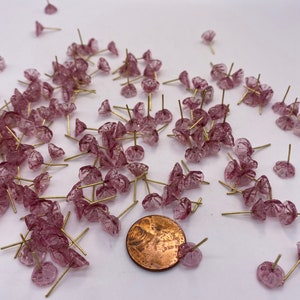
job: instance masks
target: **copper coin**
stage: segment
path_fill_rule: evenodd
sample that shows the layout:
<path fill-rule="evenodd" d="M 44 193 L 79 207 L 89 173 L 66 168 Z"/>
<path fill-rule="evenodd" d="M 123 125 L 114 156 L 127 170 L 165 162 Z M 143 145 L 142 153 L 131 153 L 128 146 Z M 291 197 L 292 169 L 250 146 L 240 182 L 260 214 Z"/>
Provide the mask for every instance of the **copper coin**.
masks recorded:
<path fill-rule="evenodd" d="M 126 245 L 129 255 L 134 262 L 143 268 L 154 271 L 160 271 L 168 269 L 174 266 L 178 263 L 178 259 L 177 254 L 178 250 L 178 246 L 186 241 L 184 233 L 181 227 L 173 220 L 167 217 L 159 215 L 151 215 L 142 218 L 135 222 L 131 227 L 128 232 L 126 240 Z"/>

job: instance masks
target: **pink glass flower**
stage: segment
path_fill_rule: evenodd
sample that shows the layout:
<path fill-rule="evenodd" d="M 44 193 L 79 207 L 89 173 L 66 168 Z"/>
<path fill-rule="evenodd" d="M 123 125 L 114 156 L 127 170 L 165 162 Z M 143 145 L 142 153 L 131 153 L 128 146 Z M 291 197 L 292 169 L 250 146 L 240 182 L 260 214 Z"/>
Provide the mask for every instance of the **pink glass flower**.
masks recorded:
<path fill-rule="evenodd" d="M 295 168 L 290 162 L 286 161 L 277 161 L 274 166 L 273 169 L 276 174 L 281 178 L 285 179 L 286 178 L 291 178 L 295 176 Z"/>
<path fill-rule="evenodd" d="M 0 72 L 1 72 L 6 68 L 6 64 L 4 59 L 1 55 L 0 58 Z"/>
<path fill-rule="evenodd" d="M 203 32 L 201 36 L 201 38 L 202 38 L 204 42 L 209 43 L 211 43 L 213 40 L 216 34 L 213 30 L 208 30 L 204 32 Z"/>
<path fill-rule="evenodd" d="M 48 1 L 48 2 L 44 9 L 45 14 L 51 15 L 56 13 L 58 11 L 57 7 L 52 4 Z"/>
<path fill-rule="evenodd" d="M 55 31 L 61 30 L 60 28 L 52 27 L 44 27 L 40 22 L 36 21 L 35 22 L 35 33 L 38 38 L 41 35 L 45 29 L 52 30 L 57 30 Z"/>
<path fill-rule="evenodd" d="M 98 60 L 97 66 L 98 70 L 102 71 L 104 73 L 109 73 L 111 69 L 109 64 L 107 60 L 105 58 L 101 57 Z"/>
<path fill-rule="evenodd" d="M 177 256 L 179 259 L 180 263 L 186 267 L 191 268 L 193 268 L 198 267 L 201 261 L 203 256 L 201 251 L 198 247 L 194 247 L 196 246 L 196 244 L 191 242 L 187 242 L 180 245 L 179 244 Z"/>
<path fill-rule="evenodd" d="M 180 199 L 178 203 L 176 203 L 173 207 L 173 216 L 175 220 L 183 220 L 187 218 L 191 213 L 192 209 L 191 208 L 191 201 L 186 197 L 184 197 Z"/>
<path fill-rule="evenodd" d="M 159 194 L 155 193 L 149 193 L 149 194 L 145 196 L 142 202 L 142 204 L 143 208 L 147 211 L 151 211 L 156 210 L 162 206 L 162 198 Z"/>
<path fill-rule="evenodd" d="M 51 284 L 56 280 L 58 272 L 58 270 L 55 265 L 52 262 L 48 261 L 42 263 L 41 266 L 35 266 L 32 273 L 31 278 L 33 283 L 38 286 L 41 287 L 47 286 Z"/>
<path fill-rule="evenodd" d="M 121 95 L 125 97 L 126 98 L 132 98 L 136 96 L 137 94 L 137 90 L 134 84 L 128 83 L 130 84 L 128 84 L 123 87 L 122 87 L 121 91 Z"/>
<path fill-rule="evenodd" d="M 274 266 L 273 268 L 273 263 L 268 261 L 264 262 L 258 266 L 256 273 L 258 281 L 268 288 L 272 289 L 275 288 L 280 287 L 283 285 L 284 281 L 285 273 L 283 269 L 278 265 Z"/>
<path fill-rule="evenodd" d="M 107 216 L 101 219 L 100 222 L 103 230 L 112 236 L 114 236 L 118 235 L 121 229 L 121 223 L 119 219 L 113 215 L 107 215 Z"/>

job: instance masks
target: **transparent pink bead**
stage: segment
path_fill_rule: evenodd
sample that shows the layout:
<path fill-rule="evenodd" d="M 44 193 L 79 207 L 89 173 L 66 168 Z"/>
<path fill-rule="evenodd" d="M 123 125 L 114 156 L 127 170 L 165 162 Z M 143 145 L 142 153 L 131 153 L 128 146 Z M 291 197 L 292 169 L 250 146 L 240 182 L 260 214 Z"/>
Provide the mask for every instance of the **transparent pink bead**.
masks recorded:
<path fill-rule="evenodd" d="M 250 88 L 255 90 L 259 87 L 260 83 L 258 79 L 256 77 L 252 76 L 248 77 L 245 78 L 246 86 Z"/>
<path fill-rule="evenodd" d="M 223 142 L 226 136 L 227 135 L 232 133 L 232 130 L 230 124 L 226 122 L 222 122 L 224 123 L 214 123 L 214 125 L 212 127 L 209 132 L 209 139 L 218 141 Z"/>
<path fill-rule="evenodd" d="M 77 200 L 75 199 L 79 199 L 83 198 L 83 189 L 80 189 L 77 187 L 81 186 L 81 182 L 80 181 L 75 184 L 74 185 L 68 193 L 66 197 L 66 201 L 69 202 Z"/>
<path fill-rule="evenodd" d="M 153 79 L 155 79 L 158 71 L 159 71 L 162 65 L 162 62 L 160 60 L 156 59 L 152 59 L 147 61 L 147 64 L 144 70 L 143 75 L 146 77 Z"/>
<path fill-rule="evenodd" d="M 48 172 L 43 172 L 45 173 L 42 173 L 36 177 L 34 178 L 33 183 L 35 192 L 39 195 L 42 195 L 46 190 L 49 186 L 50 185 L 50 181 L 51 177 Z"/>
<path fill-rule="evenodd" d="M 38 286 L 41 287 L 47 286 L 51 284 L 55 281 L 57 277 L 58 271 L 55 265 L 51 262 L 47 261 L 42 263 L 40 269 L 37 265 L 33 270 L 31 277 L 33 283 Z"/>
<path fill-rule="evenodd" d="M 121 229 L 121 224 L 119 219 L 113 215 L 108 215 L 104 218 L 102 218 L 100 222 L 103 230 L 112 236 L 118 235 Z"/>
<path fill-rule="evenodd" d="M 0 163 L 0 184 L 3 185 L 9 184 L 12 180 L 13 181 L 16 176 L 17 176 L 18 172 L 17 170 L 18 170 L 17 166 L 13 164 L 6 161 L 4 161 Z"/>
<path fill-rule="evenodd" d="M 172 121 L 173 117 L 173 116 L 170 110 L 164 108 L 156 112 L 154 117 L 155 119 L 155 123 L 158 125 L 163 125 L 168 124 Z"/>
<path fill-rule="evenodd" d="M 127 77 L 136 77 L 140 75 L 141 73 L 138 67 L 138 62 L 136 58 L 132 53 L 128 53 L 127 55 L 125 64 L 119 69 L 119 73 Z"/>
<path fill-rule="evenodd" d="M 102 185 L 96 189 L 96 196 L 97 200 L 98 200 L 110 197 L 116 196 L 117 192 L 117 189 L 114 187 L 110 185 Z"/>
<path fill-rule="evenodd" d="M 251 211 L 251 215 L 254 219 L 262 221 L 265 221 L 267 216 L 266 209 L 266 207 L 263 200 L 261 198 L 257 200 L 252 207 Z"/>
<path fill-rule="evenodd" d="M 198 267 L 201 261 L 203 256 L 202 253 L 199 248 L 195 248 L 194 250 L 195 245 L 196 244 L 191 242 L 187 242 L 183 244 L 181 244 L 178 248 L 178 252 L 177 257 L 179 258 L 181 265 L 182 263 L 185 267 L 192 268 Z"/>
<path fill-rule="evenodd" d="M 1 197 L 0 200 L 0 216 L 3 216 L 10 206 L 10 202 L 8 196 L 6 197 Z"/>
<path fill-rule="evenodd" d="M 247 170 L 248 169 L 256 169 L 258 166 L 258 162 L 255 160 L 251 158 L 253 157 L 249 156 L 244 156 L 239 158 L 240 162 L 240 165 L 241 169 Z"/>
<path fill-rule="evenodd" d="M 284 202 L 283 203 L 284 208 L 283 209 L 279 215 L 279 220 L 281 224 L 285 225 L 289 225 L 294 222 L 298 215 L 297 209 L 294 203 L 288 200 Z"/>
<path fill-rule="evenodd" d="M 288 116 L 284 115 L 277 118 L 275 122 L 277 126 L 281 129 L 285 131 L 289 131 L 293 130 L 296 120 L 293 116 Z"/>
<path fill-rule="evenodd" d="M 59 103 L 57 108 L 60 115 L 65 116 L 67 116 L 74 112 L 76 109 L 76 105 L 73 103 Z"/>
<path fill-rule="evenodd" d="M 250 187 L 245 189 L 242 191 L 242 195 L 244 202 L 245 206 L 248 207 L 252 207 L 253 205 L 258 199 L 259 194 L 255 186 L 254 187 Z"/>
<path fill-rule="evenodd" d="M 265 206 L 265 210 L 266 210 L 267 217 L 278 217 L 282 212 L 284 208 L 284 206 L 281 201 L 280 201 L 276 199 L 271 199 L 273 200 L 268 200 L 264 202 Z"/>
<path fill-rule="evenodd" d="M 97 66 L 99 70 L 105 73 L 109 73 L 111 69 L 109 64 L 107 60 L 105 58 L 101 57 L 100 57 L 98 61 L 98 62 Z"/>
<path fill-rule="evenodd" d="M 245 170 L 241 169 L 238 175 L 234 184 L 239 187 L 246 186 L 250 185 L 253 180 L 255 179 L 256 173 L 254 170 L 248 169 Z"/>
<path fill-rule="evenodd" d="M 184 176 L 183 183 L 184 189 L 191 189 L 198 188 L 204 180 L 204 175 L 202 171 L 190 171 Z"/>
<path fill-rule="evenodd" d="M 172 133 L 173 133 L 175 139 L 179 142 L 184 145 L 189 145 L 189 132 L 188 130 L 172 129 Z"/>
<path fill-rule="evenodd" d="M 117 56 L 119 55 L 118 50 L 114 41 L 110 41 L 107 47 L 107 48 L 113 55 Z"/>
<path fill-rule="evenodd" d="M 98 110 L 98 114 L 101 115 L 109 115 L 111 112 L 111 107 L 108 99 L 105 99 L 101 104 Z"/>
<path fill-rule="evenodd" d="M 276 265 L 274 269 L 273 267 L 273 263 L 268 261 L 264 262 L 258 266 L 256 273 L 258 281 L 262 283 L 266 287 L 271 289 L 280 287 L 283 285 L 284 281 L 285 273 L 283 269 L 278 265 Z"/>
<path fill-rule="evenodd" d="M 201 99 L 194 96 L 190 97 L 184 98 L 182 102 L 183 106 L 191 110 L 195 110 L 197 108 L 201 105 Z"/>
<path fill-rule="evenodd" d="M 274 93 L 272 89 L 269 85 L 265 84 L 261 84 L 260 87 L 260 95 L 261 93 L 260 100 L 260 105 L 263 107 L 267 105 L 269 105 L 268 104 L 272 98 Z"/>
<path fill-rule="evenodd" d="M 108 206 L 103 203 L 93 203 L 87 206 L 86 206 L 83 212 L 84 217 L 90 222 L 100 222 L 102 218 L 104 218 L 109 214 L 109 210 Z"/>
<path fill-rule="evenodd" d="M 204 135 L 203 128 L 199 127 L 196 127 L 190 135 L 191 138 L 195 145 L 199 146 L 200 148 L 201 146 L 204 151 L 204 155 L 207 156 L 207 149 L 211 148 L 210 147 L 207 142 L 215 142 L 217 141 L 210 140 L 206 140 L 206 138 Z M 217 143 L 219 144 L 218 140 Z"/>
<path fill-rule="evenodd" d="M 162 206 L 162 198 L 159 194 L 155 193 L 151 193 L 147 195 L 146 195 L 143 200 L 142 203 L 143 208 L 148 211 L 151 211 L 156 210 Z"/>
<path fill-rule="evenodd" d="M 59 147 L 52 143 L 49 143 L 48 146 L 48 152 L 51 158 L 52 159 L 54 160 L 60 158 L 65 155 L 65 151 L 60 147 Z"/>
<path fill-rule="evenodd" d="M 24 186 L 23 187 L 23 204 L 26 209 L 33 203 L 38 200 L 38 195 L 30 188 L 26 185 Z"/>
<path fill-rule="evenodd" d="M 57 7 L 52 4 L 48 2 L 49 3 L 45 6 L 44 10 L 45 14 L 51 15 L 56 13 L 58 9 L 57 8 Z"/>
<path fill-rule="evenodd" d="M 203 152 L 202 148 L 201 148 L 197 146 L 194 146 L 187 148 L 185 152 L 185 159 L 189 162 L 196 163 L 200 162 L 203 157 Z"/>
<path fill-rule="evenodd" d="M 114 166 L 117 168 L 125 167 L 128 163 L 127 159 L 124 152 L 122 151 L 118 153 L 114 156 L 112 158 L 114 161 Z"/>
<path fill-rule="evenodd" d="M 146 62 L 151 60 L 152 58 L 152 53 L 150 49 L 149 49 L 143 53 L 142 58 L 142 60 L 143 58 Z"/>
<path fill-rule="evenodd" d="M 0 72 L 1 72 L 6 68 L 6 64 L 4 59 L 1 55 L 0 58 Z"/>
<path fill-rule="evenodd" d="M 39 80 L 40 74 L 37 69 L 33 68 L 29 68 L 24 71 L 24 77 L 30 81 L 35 81 Z"/>
<path fill-rule="evenodd" d="M 95 137 L 93 135 L 89 134 L 85 134 L 79 141 L 79 148 L 81 152 L 85 152 L 92 153 L 96 155 L 98 154 L 98 150 L 99 146 L 97 141 Z"/>
<path fill-rule="evenodd" d="M 30 169 L 35 171 L 36 169 L 37 171 L 44 162 L 44 160 L 42 154 L 36 150 L 32 150 L 28 157 L 28 164 Z"/>
<path fill-rule="evenodd" d="M 289 115 L 293 115 L 297 117 L 297 116 L 299 113 L 299 102 L 294 102 L 292 103 L 288 105 L 287 104 L 286 111 L 285 113 Z"/>
<path fill-rule="evenodd" d="M 126 130 L 129 132 L 139 131 L 141 128 L 141 124 L 142 120 L 140 119 L 132 118 L 126 122 L 125 125 Z"/>
<path fill-rule="evenodd" d="M 52 211 L 54 210 L 58 210 L 58 204 L 50 200 L 46 199 L 40 199 L 31 204 L 29 208 L 30 212 L 38 216 L 42 216 L 48 213 L 54 212 Z"/>
<path fill-rule="evenodd" d="M 213 65 L 210 74 L 213 80 L 220 80 L 220 79 L 225 77 L 227 74 L 228 69 L 226 65 L 222 63 L 220 63 Z"/>
<path fill-rule="evenodd" d="M 41 263 L 45 260 L 46 256 L 46 252 L 38 251 L 36 249 L 32 250 L 30 247 L 31 247 L 32 243 L 33 245 L 32 241 L 27 241 L 27 246 L 25 245 L 23 245 L 19 253 L 18 258 L 20 262 L 24 265 L 29 266 L 34 266 L 36 265 L 36 261 L 33 255 L 33 250 L 34 252 L 39 262 Z"/>
<path fill-rule="evenodd" d="M 125 175 L 121 174 L 117 174 L 116 176 L 112 176 L 110 179 L 106 174 L 105 181 L 108 187 L 112 187 L 118 191 L 120 193 L 126 193 L 129 191 L 130 187 L 130 182 L 128 178 Z"/>
<path fill-rule="evenodd" d="M 159 135 L 157 130 L 149 126 L 145 127 L 144 127 L 142 131 L 142 136 L 143 142 L 151 146 L 156 145 L 158 143 L 159 139 Z"/>
<path fill-rule="evenodd" d="M 183 170 L 181 166 L 177 161 L 174 166 L 169 175 L 168 182 L 169 184 L 173 182 L 178 182 L 178 180 L 182 180 L 184 178 L 183 171 Z"/>
<path fill-rule="evenodd" d="M 41 97 L 41 82 L 37 81 L 33 81 L 31 82 L 30 82 L 26 89 L 23 93 L 23 95 L 28 102 L 34 103 L 39 101 Z"/>
<path fill-rule="evenodd" d="M 135 145 L 133 146 L 129 146 L 125 151 L 125 155 L 127 159 L 129 162 L 140 161 L 144 158 L 145 152 L 143 147 L 139 145 Z"/>
<path fill-rule="evenodd" d="M 263 175 L 257 179 L 257 180 L 255 184 L 255 188 L 257 189 L 259 193 L 268 197 L 271 195 L 271 189 L 272 191 L 271 185 L 267 176 Z"/>
<path fill-rule="evenodd" d="M 231 181 L 235 179 L 235 178 L 239 176 L 239 172 L 240 170 L 238 161 L 234 159 L 235 160 L 230 160 L 226 166 L 224 172 L 224 177 L 226 181 Z"/>
<path fill-rule="evenodd" d="M 6 188 L 6 194 L 9 192 L 11 198 L 17 203 L 22 203 L 23 205 L 24 193 L 24 186 L 20 184 L 14 183 L 16 182 L 10 181 Z M 4 196 L 5 198 L 5 195 Z"/>
<path fill-rule="evenodd" d="M 231 77 L 230 77 L 226 75 L 226 76 L 221 78 L 217 81 L 217 85 L 220 89 L 225 90 L 233 89 L 234 87 L 234 83 Z"/>
<path fill-rule="evenodd" d="M 205 90 L 201 92 L 201 96 L 203 100 L 204 105 L 205 104 L 210 104 L 208 103 L 212 102 L 214 94 L 214 89 L 210 84 Z"/>
<path fill-rule="evenodd" d="M 40 22 L 36 21 L 35 24 L 35 33 L 37 37 L 41 35 L 44 29 L 44 27 Z"/>
<path fill-rule="evenodd" d="M 281 115 L 285 115 L 287 110 L 287 106 L 284 102 L 280 101 L 282 102 L 277 102 L 272 105 L 272 109 L 274 113 Z"/>
<path fill-rule="evenodd" d="M 179 192 L 178 194 L 178 186 L 175 186 L 176 183 L 177 185 L 177 181 L 174 185 L 173 183 L 169 185 L 164 187 L 162 197 L 163 201 L 162 205 L 164 206 L 168 206 L 170 204 L 174 202 L 178 199 L 178 195 L 180 196 L 181 193 Z"/>
<path fill-rule="evenodd" d="M 203 155 L 206 156 L 216 155 L 221 149 L 221 146 L 219 141 L 212 140 L 208 140 L 204 142 L 202 146 Z"/>
<path fill-rule="evenodd" d="M 285 179 L 287 178 L 291 178 L 295 176 L 295 168 L 292 164 L 287 161 L 277 161 L 274 166 L 273 169 L 276 174 L 281 178 Z"/>
<path fill-rule="evenodd" d="M 249 140 L 245 138 L 240 138 L 235 141 L 235 144 L 233 148 L 234 153 L 240 158 L 241 157 L 250 156 L 252 155 L 254 151 L 251 144 Z"/>
<path fill-rule="evenodd" d="M 144 130 L 155 129 L 156 129 L 156 125 L 155 118 L 153 117 L 149 114 L 145 116 L 140 120 L 140 122 L 142 133 Z"/>
<path fill-rule="evenodd" d="M 208 31 L 203 32 L 201 36 L 202 40 L 207 43 L 211 43 L 213 40 L 216 34 L 215 31 L 211 30 L 206 30 Z"/>
<path fill-rule="evenodd" d="M 192 78 L 192 82 L 194 89 L 201 90 L 205 90 L 208 86 L 208 84 L 206 80 L 198 76 Z"/>
<path fill-rule="evenodd" d="M 243 82 L 244 78 L 244 73 L 243 69 L 238 69 L 238 70 L 231 75 L 231 76 L 234 86 L 238 86 L 239 85 Z"/>
<path fill-rule="evenodd" d="M 58 228 L 62 228 L 62 227 L 64 223 L 64 215 L 59 211 L 54 211 L 49 213 L 45 216 L 45 220 L 49 223 L 52 224 Z"/>
<path fill-rule="evenodd" d="M 197 122 L 196 128 L 197 127 L 203 127 L 207 124 L 209 120 L 209 116 L 207 112 L 203 109 L 199 107 L 194 109 L 193 112 L 192 123 Z"/>
<path fill-rule="evenodd" d="M 147 93 L 148 94 L 152 93 L 158 89 L 159 87 L 159 82 L 154 79 L 150 78 L 144 78 L 141 83 L 141 84 L 143 91 Z"/>
<path fill-rule="evenodd" d="M 190 88 L 190 80 L 189 82 L 188 72 L 184 70 L 185 71 L 183 71 L 180 73 L 178 78 L 183 85 L 188 89 Z"/>
<path fill-rule="evenodd" d="M 126 98 L 132 98 L 136 96 L 137 94 L 137 90 L 134 84 L 130 84 L 130 83 L 128 84 L 123 87 L 122 87 L 121 91 L 121 95 L 125 97 Z"/>
<path fill-rule="evenodd" d="M 133 115 L 135 119 L 140 119 L 144 117 L 145 115 L 145 104 L 142 102 L 138 102 L 134 105 L 133 110 Z"/>
<path fill-rule="evenodd" d="M 175 220 L 183 220 L 187 218 L 191 213 L 191 201 L 186 197 L 184 197 L 180 199 L 178 203 L 176 203 L 173 207 L 173 216 Z"/>
<path fill-rule="evenodd" d="M 148 174 L 149 166 L 143 163 L 137 162 L 127 163 L 127 169 L 136 177 L 137 177 Z"/>
<path fill-rule="evenodd" d="M 214 106 L 210 108 L 209 107 L 208 114 L 212 120 L 215 120 L 224 119 L 224 118 L 227 114 L 229 111 L 229 109 L 227 105 L 223 104 L 218 104 Z"/>
<path fill-rule="evenodd" d="M 68 248 L 68 259 L 69 263 L 68 265 L 72 268 L 76 269 L 88 266 L 89 264 L 89 262 L 81 255 L 78 252 L 71 248 Z"/>
<path fill-rule="evenodd" d="M 36 129 L 35 135 L 37 139 L 44 143 L 48 143 L 52 140 L 53 134 L 52 130 L 49 127 L 45 126 L 37 126 Z"/>
<path fill-rule="evenodd" d="M 98 41 L 94 38 L 90 38 L 87 44 L 87 48 L 88 48 L 90 54 L 92 55 L 97 54 L 98 50 L 99 52 L 99 48 Z"/>
<path fill-rule="evenodd" d="M 87 185 L 103 181 L 101 171 L 96 167 L 91 165 L 87 165 L 85 166 L 84 166 L 79 169 L 79 173 L 78 176 L 80 180 L 82 185 Z"/>
<path fill-rule="evenodd" d="M 50 256 L 53 261 L 54 262 L 60 266 L 63 267 L 67 267 L 69 263 L 69 261 L 68 256 L 69 258 L 68 252 L 68 248 L 61 248 L 57 249 L 53 248 L 50 248 L 49 251 Z"/>

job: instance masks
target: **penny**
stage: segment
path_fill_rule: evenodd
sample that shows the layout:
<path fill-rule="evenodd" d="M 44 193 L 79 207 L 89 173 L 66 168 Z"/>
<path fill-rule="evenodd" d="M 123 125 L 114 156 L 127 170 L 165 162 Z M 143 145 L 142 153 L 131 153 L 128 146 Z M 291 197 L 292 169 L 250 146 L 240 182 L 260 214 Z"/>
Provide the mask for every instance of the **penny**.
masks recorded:
<path fill-rule="evenodd" d="M 129 255 L 134 262 L 141 267 L 153 271 L 160 271 L 168 269 L 176 265 L 179 261 L 177 254 L 179 245 L 180 245 L 186 242 L 184 233 L 181 227 L 174 221 L 166 216 L 156 215 L 150 215 L 140 219 L 133 224 L 129 230 L 126 239 L 126 246 Z"/>

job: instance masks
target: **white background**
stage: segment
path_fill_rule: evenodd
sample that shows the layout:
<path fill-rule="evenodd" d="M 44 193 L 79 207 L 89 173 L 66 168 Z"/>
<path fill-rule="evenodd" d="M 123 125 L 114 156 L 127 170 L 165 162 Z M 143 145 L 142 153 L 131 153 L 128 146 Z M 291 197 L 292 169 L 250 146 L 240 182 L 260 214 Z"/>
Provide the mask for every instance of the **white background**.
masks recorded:
<path fill-rule="evenodd" d="M 299 1 L 204 1 L 200 0 L 170 1 L 104 1 L 90 0 L 82 1 L 64 0 L 51 2 L 59 8 L 58 14 L 50 16 L 42 12 L 47 1 L 32 1 L 11 0 L 0 3 L 0 54 L 6 59 L 7 67 L 0 75 L 0 99 L 9 101 L 15 87 L 23 91 L 24 87 L 16 81 L 23 79 L 23 71 L 27 68 L 37 68 L 42 74 L 51 72 L 51 63 L 56 55 L 62 63 L 66 58 L 66 49 L 73 42 L 79 43 L 78 28 L 85 42 L 92 37 L 98 40 L 100 48 L 104 48 L 111 40 L 115 41 L 120 52 L 119 58 L 105 54 L 113 70 L 119 66 L 124 58 L 126 48 L 138 57 L 150 48 L 154 57 L 162 60 L 163 66 L 159 74 L 159 82 L 174 78 L 183 70 L 187 70 L 191 78 L 195 76 L 206 78 L 215 88 L 214 105 L 221 101 L 221 92 L 209 78 L 210 62 L 217 63 L 234 64 L 234 69 L 243 68 L 246 76 L 256 76 L 261 73 L 261 82 L 269 84 L 274 90 L 273 102 L 281 100 L 289 84 L 291 88 L 286 101 L 291 104 L 299 94 L 300 43 L 298 34 L 300 26 L 299 12 L 300 6 Z M 156 299 L 280 299 L 300 296 L 299 282 L 300 274 L 297 269 L 283 287 L 276 290 L 267 290 L 256 279 L 256 267 L 265 260 L 274 260 L 278 254 L 283 254 L 279 264 L 287 271 L 297 261 L 296 242 L 300 240 L 299 228 L 300 224 L 299 218 L 292 224 L 285 227 L 276 220 L 256 221 L 247 216 L 222 217 L 221 212 L 244 210 L 239 196 L 226 196 L 227 190 L 217 182 L 223 179 L 223 172 L 228 160 L 226 154 L 231 149 L 224 149 L 215 157 L 209 158 L 196 165 L 190 164 L 190 169 L 202 169 L 209 184 L 189 193 L 189 197 L 196 199 L 201 195 L 204 205 L 188 220 L 180 222 L 188 240 L 196 242 L 208 236 L 208 241 L 202 246 L 203 260 L 197 269 L 189 270 L 179 265 L 168 271 L 160 273 L 152 273 L 139 268 L 128 257 L 125 246 L 126 233 L 133 222 L 146 214 L 140 204 L 122 219 L 122 231 L 118 237 L 112 237 L 102 231 L 99 225 L 77 221 L 73 212 L 66 229 L 74 237 L 89 225 L 91 231 L 79 242 L 88 254 L 89 267 L 83 270 L 69 272 L 51 296 L 52 299 Z M 259 164 L 257 175 L 267 175 L 272 185 L 274 197 L 282 201 L 291 200 L 300 208 L 299 189 L 300 148 L 299 139 L 290 132 L 284 132 L 275 126 L 276 115 L 271 111 L 271 103 L 259 116 L 258 109 L 236 104 L 244 90 L 242 86 L 225 93 L 225 103 L 230 104 L 230 114 L 227 121 L 232 125 L 234 138 L 247 137 L 254 147 L 271 142 L 271 147 L 253 154 Z M 98 107 L 104 99 L 109 99 L 112 104 L 133 106 L 138 100 L 146 103 L 147 97 L 139 88 L 138 96 L 133 99 L 124 99 L 120 94 L 119 82 L 112 81 L 113 75 L 104 76 L 99 74 L 94 77 L 91 87 L 97 90 L 97 95 L 80 96 L 76 101 L 77 109 L 71 120 L 73 128 L 75 117 L 79 118 L 90 127 L 98 127 L 105 121 L 118 119 L 101 119 L 97 114 Z M 15 248 L 0 252 L 0 289 L 3 298 L 18 299 L 42 299 L 49 289 L 35 287 L 30 280 L 31 270 L 13 259 Z M 152 148 L 144 146 L 146 151 L 145 162 L 150 166 L 149 177 L 158 180 L 165 181 L 174 164 L 184 158 L 184 148 L 166 136 L 173 129 L 171 125 L 162 132 L 159 146 Z M 92 159 L 82 158 L 70 162 L 69 167 L 64 169 L 49 169 L 53 178 L 45 195 L 66 195 L 78 178 L 77 173 L 80 166 L 92 163 Z M 18 205 L 18 213 L 14 214 L 11 209 L 0 219 L 0 247 L 20 240 L 19 234 L 25 232 L 25 225 L 18 219 L 27 213 Z M 174 114 L 174 121 L 179 117 L 178 102 L 189 95 L 177 84 L 162 86 L 153 97 L 153 111 L 160 109 L 161 93 L 165 95 L 165 104 Z M 291 162 L 296 166 L 296 175 L 294 179 L 282 180 L 273 173 L 272 168 L 277 160 L 286 160 L 288 144 L 292 144 Z M 66 120 L 59 120 L 51 127 L 55 133 L 53 143 L 64 147 L 67 156 L 78 153 L 75 144 L 63 136 L 66 131 Z M 201 42 L 201 34 L 209 28 L 217 32 L 214 45 L 216 54 L 212 55 L 208 47 Z M 131 202 L 131 193 L 111 204 L 111 213 L 117 215 Z M 36 19 L 45 26 L 63 28 L 58 32 L 45 32 L 37 39 L 34 26 Z M 138 191 L 139 201 L 146 193 L 144 186 L 140 185 Z M 61 210 L 65 213 L 73 208 L 61 201 Z M 169 208 L 158 212 L 172 217 Z M 32 178 L 37 175 L 26 171 L 22 175 Z"/>

